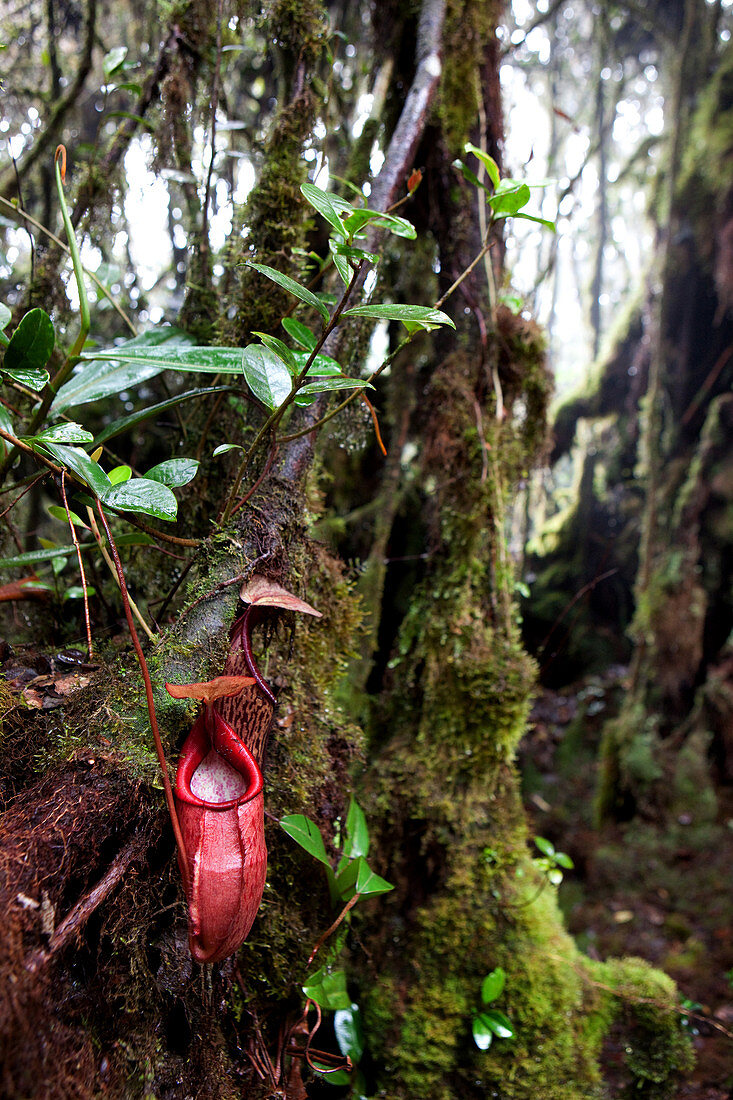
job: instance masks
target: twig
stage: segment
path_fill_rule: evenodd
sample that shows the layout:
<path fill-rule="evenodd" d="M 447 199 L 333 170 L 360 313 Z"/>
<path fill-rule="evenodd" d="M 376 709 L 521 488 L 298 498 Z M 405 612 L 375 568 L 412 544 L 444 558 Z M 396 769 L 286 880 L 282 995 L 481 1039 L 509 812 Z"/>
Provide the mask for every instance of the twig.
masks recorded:
<path fill-rule="evenodd" d="M 153 639 L 155 635 L 147 624 L 133 599 L 119 581 L 119 575 L 114 562 L 111 558 L 105 547 L 91 508 L 87 508 L 88 515 L 92 532 L 96 540 L 103 558 L 113 576 L 117 579 L 118 586 L 123 595 L 123 601 L 128 600 L 133 613 L 149 639 Z"/>
<path fill-rule="evenodd" d="M 307 966 L 310 966 L 317 953 L 326 941 L 339 926 L 342 922 L 347 914 L 360 898 L 361 894 L 357 892 L 347 903 L 329 928 L 322 935 L 316 943 L 307 961 Z"/>
<path fill-rule="evenodd" d="M 178 851 L 180 869 L 186 895 L 190 895 L 190 884 L 188 858 L 182 836 L 169 776 L 167 764 L 157 721 L 152 684 L 148 668 L 134 623 L 123 570 L 120 558 L 102 507 L 101 502 L 97 501 L 97 507 L 113 556 L 129 630 L 144 682 L 149 719 L 157 756 L 160 766 L 166 801 Z"/>

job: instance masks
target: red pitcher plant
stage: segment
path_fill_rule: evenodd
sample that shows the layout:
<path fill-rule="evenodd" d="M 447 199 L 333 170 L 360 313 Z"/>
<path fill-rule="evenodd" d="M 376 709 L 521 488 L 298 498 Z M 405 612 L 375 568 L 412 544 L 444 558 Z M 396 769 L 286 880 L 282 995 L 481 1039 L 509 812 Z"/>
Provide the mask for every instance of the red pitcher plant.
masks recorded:
<path fill-rule="evenodd" d="M 251 629 L 267 607 L 295 610 L 321 617 L 320 613 L 273 582 L 255 575 L 239 594 L 247 609 L 236 619 L 231 633 L 232 646 L 224 675 L 207 682 L 165 686 L 173 698 L 196 698 L 205 704 L 183 746 L 178 764 L 174 794 L 175 804 L 183 844 L 178 857 L 188 896 L 190 950 L 195 961 L 202 963 L 218 962 L 235 952 L 248 936 L 260 905 L 266 878 L 267 856 L 264 831 L 264 797 L 261 767 L 276 700 L 270 686 L 262 677 L 252 655 Z M 249 675 L 239 674 L 245 667 Z"/>

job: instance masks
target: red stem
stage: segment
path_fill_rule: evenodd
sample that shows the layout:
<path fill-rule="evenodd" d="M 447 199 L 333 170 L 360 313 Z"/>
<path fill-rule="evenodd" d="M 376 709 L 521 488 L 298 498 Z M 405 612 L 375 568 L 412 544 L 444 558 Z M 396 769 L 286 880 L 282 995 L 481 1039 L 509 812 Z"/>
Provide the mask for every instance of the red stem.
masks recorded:
<path fill-rule="evenodd" d="M 179 861 L 186 897 L 190 892 L 188 860 L 178 819 L 164 751 L 157 721 L 152 684 L 148 668 L 135 626 L 129 603 L 127 588 L 121 561 L 100 501 L 98 499 L 97 508 L 107 537 L 119 580 L 125 613 L 129 630 L 144 682 L 150 725 L 161 770 L 167 808 L 171 822 L 179 855 Z"/>

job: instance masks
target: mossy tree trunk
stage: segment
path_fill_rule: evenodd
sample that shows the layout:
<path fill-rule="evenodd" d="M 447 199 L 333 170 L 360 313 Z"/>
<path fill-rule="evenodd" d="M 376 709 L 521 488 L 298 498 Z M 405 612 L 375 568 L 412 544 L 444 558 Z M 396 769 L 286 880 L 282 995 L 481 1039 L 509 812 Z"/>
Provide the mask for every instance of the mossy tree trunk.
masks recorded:
<path fill-rule="evenodd" d="M 448 301 L 457 335 L 425 337 L 395 361 L 388 383 L 375 397 L 389 451 L 383 464 L 371 439 L 371 416 L 351 410 L 319 436 L 311 430 L 261 457 L 231 522 L 208 533 L 233 490 L 238 462 L 229 455 L 226 479 L 203 445 L 199 494 L 188 496 L 177 537 L 204 539 L 187 565 L 153 565 L 149 548 L 127 560 L 131 584 L 146 607 L 174 582 L 175 616 L 147 648 L 160 724 L 171 760 L 193 718 L 191 707 L 166 697 L 163 682 L 201 680 L 223 669 L 240 580 L 257 570 L 303 594 L 325 615 L 321 622 L 275 632 L 268 645 L 268 676 L 281 693 L 265 778 L 269 814 L 308 813 L 332 842 L 355 787 L 370 820 L 373 867 L 396 884 L 385 900 L 359 903 L 342 963 L 363 1010 L 367 1041 L 363 1087 L 372 1095 L 439 1100 L 477 1096 L 583 1098 L 601 1094 L 600 1048 L 615 1017 L 628 1036 L 630 1078 L 645 1096 L 665 1096 L 685 1054 L 668 980 L 634 961 L 594 966 L 579 954 L 563 929 L 552 888 L 530 852 L 512 757 L 525 725 L 536 673 L 520 644 L 505 531 L 506 504 L 542 445 L 548 389 L 540 332 L 496 303 L 504 251 L 498 234 L 487 259 Z M 185 916 L 137 667 L 124 642 L 106 649 L 103 667 L 76 666 L 63 698 L 46 707 L 44 675 L 58 685 L 57 666 L 39 653 L 44 620 L 38 619 L 35 648 L 25 656 L 39 675 L 23 709 L 4 692 L 3 777 L 7 789 L 0 874 L 2 912 L 0 1058 L 4 1095 L 61 1097 L 317 1097 L 329 1088 L 284 1048 L 302 1012 L 309 951 L 334 920 L 324 877 L 273 821 L 268 821 L 269 874 L 261 913 L 243 949 L 221 966 L 198 968 L 187 953 Z M 450 166 L 469 137 L 501 161 L 502 133 L 495 6 L 480 0 L 424 0 L 419 13 L 397 2 L 379 6 L 373 59 L 386 42 L 391 82 L 368 134 L 378 133 L 385 166 L 372 182 L 371 201 L 384 208 L 402 197 L 411 166 L 424 165 L 425 181 L 408 210 L 420 233 L 415 250 L 387 250 L 381 290 L 399 300 L 435 302 L 478 254 L 482 233 L 475 195 Z M 297 275 L 303 245 L 324 243 L 308 223 L 299 190 L 308 145 L 329 102 L 320 96 L 327 37 L 324 7 L 310 0 L 275 0 L 259 11 L 259 45 L 278 39 L 277 100 L 257 184 L 229 240 L 229 268 L 216 285 L 206 240 L 195 240 L 207 218 L 196 187 L 185 192 L 193 247 L 183 317 L 198 336 L 244 343 L 251 331 L 276 329 L 284 300 L 237 266 L 250 255 Z M 180 3 L 165 6 L 169 34 L 145 90 L 141 110 L 163 95 L 158 153 L 178 170 L 196 142 L 195 108 L 209 107 L 228 8 Z M 484 975 L 499 966 L 508 974 L 501 1003 L 516 1033 L 481 1053 L 470 1036 Z M 229 439 L 244 439 L 262 413 L 239 395 L 214 407 L 198 406 L 182 427 L 201 441 L 215 421 Z M 90 219 L 125 150 L 120 135 L 81 184 L 76 220 Z M 369 338 L 361 333 L 337 344 L 342 366 L 355 374 Z M 8 654 L 5 672 L 17 694 L 29 678 L 19 654 Z M 325 406 L 319 401 L 290 425 L 309 430 Z M 351 172 L 366 152 L 359 144 L 341 152 Z M 328 1021 L 313 1043 L 334 1049 Z M 347 559 L 360 561 L 359 580 L 347 578 Z M 33 294 L 52 277 L 48 266 L 32 287 Z"/>
<path fill-rule="evenodd" d="M 730 175 L 731 53 L 728 48 L 711 80 L 711 15 L 701 3 L 685 5 L 682 50 L 674 52 L 679 69 L 670 116 L 675 122 L 666 174 L 659 198 L 659 246 L 654 281 L 660 288 L 651 294 L 643 337 L 649 349 L 639 454 L 645 492 L 636 589 L 636 610 L 631 630 L 634 647 L 628 695 L 619 718 L 606 730 L 599 806 L 602 814 L 626 819 L 636 813 L 693 813 L 698 824 L 716 817 L 712 783 L 731 779 L 729 639 L 733 620 L 730 586 L 731 529 L 730 525 L 731 337 L 730 215 L 733 192 Z M 690 807 L 684 774 L 693 766 L 706 794 Z"/>

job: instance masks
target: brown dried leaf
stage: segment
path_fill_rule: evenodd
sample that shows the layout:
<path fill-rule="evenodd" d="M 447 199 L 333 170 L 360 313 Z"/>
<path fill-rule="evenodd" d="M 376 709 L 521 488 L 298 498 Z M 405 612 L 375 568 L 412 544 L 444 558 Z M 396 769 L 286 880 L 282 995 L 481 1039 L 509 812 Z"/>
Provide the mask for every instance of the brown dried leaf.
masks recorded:
<path fill-rule="evenodd" d="M 247 676 L 221 676 L 207 682 L 195 682 L 187 684 L 165 684 L 166 689 L 173 698 L 180 699 L 189 698 L 202 700 L 207 703 L 212 703 L 219 699 L 238 694 L 243 689 L 256 683 L 254 678 Z"/>
<path fill-rule="evenodd" d="M 240 599 L 246 603 L 283 608 L 283 609 L 297 611 L 320 618 L 323 615 L 310 605 L 292 594 L 275 582 L 259 574 L 254 574 L 240 591 Z"/>
<path fill-rule="evenodd" d="M 59 695 L 66 696 L 86 686 L 90 683 L 91 677 L 72 673 L 61 677 L 55 680 L 54 685 L 56 691 Z"/>
<path fill-rule="evenodd" d="M 22 693 L 22 696 L 28 707 L 32 709 L 41 709 L 43 706 L 43 700 L 40 694 L 32 688 L 25 688 Z"/>

